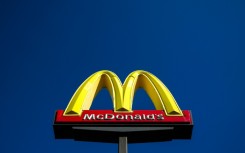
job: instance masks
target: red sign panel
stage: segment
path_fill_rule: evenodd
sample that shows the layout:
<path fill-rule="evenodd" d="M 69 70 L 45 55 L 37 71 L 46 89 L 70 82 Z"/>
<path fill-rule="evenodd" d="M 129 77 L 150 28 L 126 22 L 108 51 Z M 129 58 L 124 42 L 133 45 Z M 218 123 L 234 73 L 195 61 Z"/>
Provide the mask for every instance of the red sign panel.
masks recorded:
<path fill-rule="evenodd" d="M 135 110 L 132 112 L 115 112 L 111 110 L 84 110 L 81 116 L 65 116 L 63 115 L 64 111 L 62 110 L 58 110 L 56 115 L 55 122 L 58 123 L 165 123 L 188 124 L 192 124 L 191 113 L 187 110 L 183 110 L 183 116 L 167 116 L 164 111 L 160 110 Z"/>

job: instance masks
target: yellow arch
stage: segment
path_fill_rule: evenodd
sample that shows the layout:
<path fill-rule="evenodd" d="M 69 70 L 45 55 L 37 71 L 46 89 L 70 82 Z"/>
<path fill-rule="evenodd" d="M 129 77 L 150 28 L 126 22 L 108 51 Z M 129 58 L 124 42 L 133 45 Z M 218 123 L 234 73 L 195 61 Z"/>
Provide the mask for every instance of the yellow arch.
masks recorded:
<path fill-rule="evenodd" d="M 139 88 L 143 88 L 147 93 L 150 97 L 154 104 L 156 109 L 165 111 L 166 115 L 171 116 L 183 116 L 182 112 L 174 98 L 170 92 L 167 88 L 157 77 L 150 73 L 145 71 L 139 70 L 135 71 L 128 75 L 123 85 L 118 77 L 115 73 L 105 70 L 97 72 L 92 75 L 81 84 L 71 99 L 63 115 L 70 115 L 74 116 L 81 115 L 82 110 L 89 110 L 92 104 L 93 100 L 96 95 L 101 89 L 103 87 L 107 88 L 112 98 L 114 111 L 132 111 L 132 107 L 133 99 L 135 91 Z"/>
<path fill-rule="evenodd" d="M 104 70 L 96 72 L 92 75 L 81 84 L 74 94 L 69 103 L 64 113 L 64 115 L 73 115 L 71 116 L 77 115 L 81 115 L 83 109 L 84 110 L 89 110 L 92 104 L 93 100 L 96 95 L 101 89 L 103 87 L 107 88 L 111 96 L 112 97 L 114 110 L 117 108 L 121 108 L 122 106 L 123 101 L 122 90 L 122 84 L 120 80 L 116 74 L 110 71 Z"/>
<path fill-rule="evenodd" d="M 157 77 L 150 73 L 145 71 L 139 70 L 137 70 L 128 75 L 123 86 L 123 90 L 124 100 L 123 106 L 128 110 L 132 110 L 132 107 L 134 95 L 135 91 L 139 88 L 143 88 L 147 93 L 153 102 L 154 105 L 157 110 L 164 110 L 167 116 L 183 116 L 182 112 L 174 98 L 171 93 L 168 89 Z"/>

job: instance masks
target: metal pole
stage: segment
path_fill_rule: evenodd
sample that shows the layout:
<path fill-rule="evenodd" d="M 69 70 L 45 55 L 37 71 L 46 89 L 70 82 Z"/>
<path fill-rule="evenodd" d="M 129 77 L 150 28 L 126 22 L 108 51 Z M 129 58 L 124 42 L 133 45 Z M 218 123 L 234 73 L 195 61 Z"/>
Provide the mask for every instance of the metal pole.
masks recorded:
<path fill-rule="evenodd" d="M 118 153 L 128 153 L 127 144 L 127 137 L 119 137 L 118 151 Z"/>

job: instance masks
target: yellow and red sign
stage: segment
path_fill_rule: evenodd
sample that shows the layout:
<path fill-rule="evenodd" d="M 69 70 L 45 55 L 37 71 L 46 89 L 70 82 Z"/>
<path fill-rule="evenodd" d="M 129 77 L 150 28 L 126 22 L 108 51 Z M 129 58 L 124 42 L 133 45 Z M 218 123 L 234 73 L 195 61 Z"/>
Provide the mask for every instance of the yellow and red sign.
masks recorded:
<path fill-rule="evenodd" d="M 166 86 L 154 75 L 148 72 L 140 70 L 135 71 L 128 75 L 123 85 L 117 75 L 110 71 L 104 70 L 95 73 L 85 80 L 79 87 L 74 94 L 65 110 L 58 110 L 55 117 L 54 128 L 56 138 L 72 138 L 87 141 L 99 141 L 114 142 L 114 140 L 94 138 L 90 137 L 97 133 L 96 137 L 102 136 L 106 133 L 110 133 L 112 137 L 117 137 L 121 135 L 125 135 L 129 137 L 129 143 L 131 138 L 132 142 L 143 142 L 148 140 L 144 139 L 144 141 L 133 133 L 141 132 L 144 135 L 149 135 L 149 141 L 159 141 L 176 138 L 190 138 L 191 136 L 193 124 L 190 110 L 181 110 L 174 98 Z M 156 109 L 157 110 L 132 110 L 133 100 L 135 92 L 139 88 L 143 88 L 147 93 L 151 99 Z M 113 104 L 113 110 L 89 110 L 97 93 L 103 88 L 107 88 L 111 96 Z M 163 138 L 152 138 L 155 133 L 156 137 L 159 134 L 164 134 Z M 135 126 L 138 130 L 134 130 Z"/>

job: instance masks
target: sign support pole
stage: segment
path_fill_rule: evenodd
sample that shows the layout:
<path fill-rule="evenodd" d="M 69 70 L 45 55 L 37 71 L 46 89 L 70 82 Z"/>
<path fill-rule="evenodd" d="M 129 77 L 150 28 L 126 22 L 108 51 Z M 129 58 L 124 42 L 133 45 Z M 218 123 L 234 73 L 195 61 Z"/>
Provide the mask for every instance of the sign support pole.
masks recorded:
<path fill-rule="evenodd" d="M 128 153 L 127 142 L 127 137 L 119 137 L 118 149 L 118 153 Z"/>

